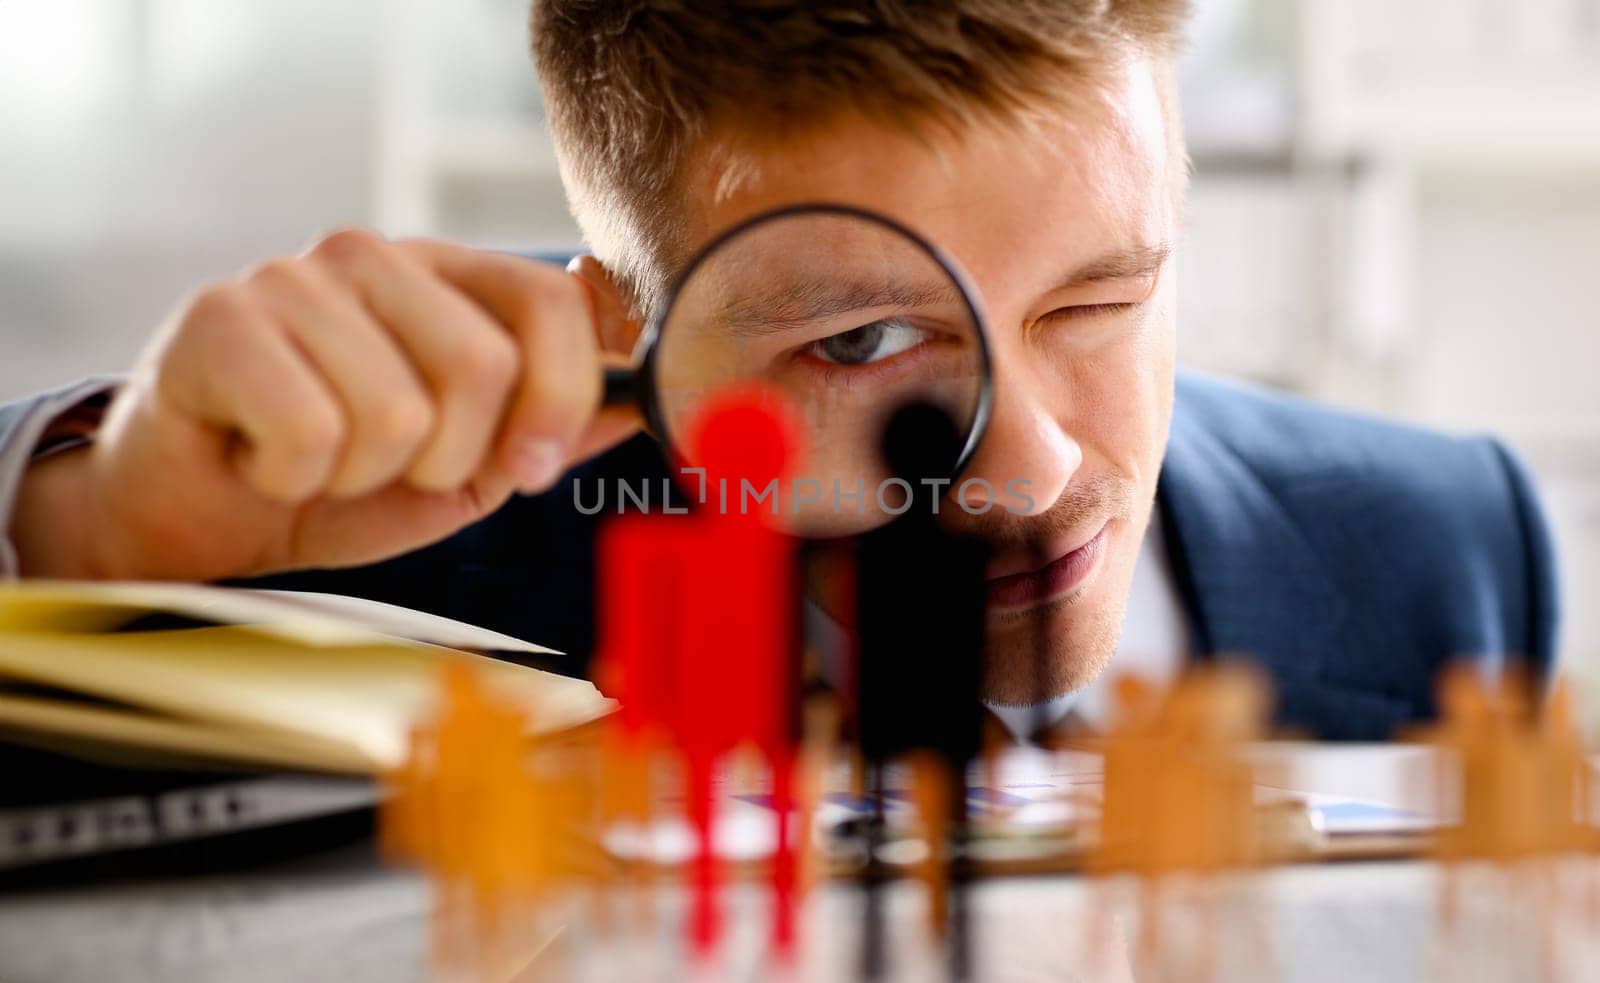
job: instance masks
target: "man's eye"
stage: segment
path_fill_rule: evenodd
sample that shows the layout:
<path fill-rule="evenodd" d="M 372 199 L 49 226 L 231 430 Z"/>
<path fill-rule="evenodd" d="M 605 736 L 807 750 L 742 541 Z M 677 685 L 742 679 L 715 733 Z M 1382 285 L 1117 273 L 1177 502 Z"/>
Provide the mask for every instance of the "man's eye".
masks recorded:
<path fill-rule="evenodd" d="M 824 361 L 840 365 L 864 365 L 891 357 L 913 348 L 924 340 L 927 333 L 900 320 L 889 319 L 876 321 L 848 331 L 833 335 L 813 343 L 809 348 L 812 354 Z"/>

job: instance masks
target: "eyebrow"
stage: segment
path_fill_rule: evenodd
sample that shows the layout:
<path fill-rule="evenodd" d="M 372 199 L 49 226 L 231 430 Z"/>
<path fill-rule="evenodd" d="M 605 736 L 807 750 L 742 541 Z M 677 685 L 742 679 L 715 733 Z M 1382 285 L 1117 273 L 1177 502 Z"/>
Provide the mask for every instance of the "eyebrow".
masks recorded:
<path fill-rule="evenodd" d="M 1107 254 L 1092 260 L 1075 269 L 1059 282 L 1052 293 L 1080 286 L 1112 280 L 1152 276 L 1161 271 L 1175 250 L 1169 241 L 1155 244 L 1136 246 Z"/>
<path fill-rule="evenodd" d="M 761 336 L 780 332 L 846 313 L 883 308 L 907 310 L 964 302 L 954 282 L 917 284 L 879 281 L 839 282 L 819 280 L 800 286 L 776 290 L 758 297 L 733 302 L 723 314 L 734 334 Z"/>
<path fill-rule="evenodd" d="M 767 336 L 854 311 L 888 308 L 905 310 L 963 302 L 954 282 L 915 284 L 880 281 L 837 282 L 819 279 L 799 286 L 776 289 L 756 297 L 734 301 L 723 313 L 732 333 L 750 337 Z M 1053 288 L 1052 293 L 1099 282 L 1153 276 L 1165 266 L 1175 249 L 1169 241 L 1118 250 L 1095 258 L 1073 270 Z"/>

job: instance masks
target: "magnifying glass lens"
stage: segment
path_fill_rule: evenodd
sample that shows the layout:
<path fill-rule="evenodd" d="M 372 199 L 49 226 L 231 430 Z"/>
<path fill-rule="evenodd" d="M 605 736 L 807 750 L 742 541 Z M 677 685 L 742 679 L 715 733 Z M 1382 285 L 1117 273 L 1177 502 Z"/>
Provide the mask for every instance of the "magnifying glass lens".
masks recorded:
<path fill-rule="evenodd" d="M 895 226 L 860 213 L 826 210 L 786 212 L 746 226 L 699 257 L 682 280 L 658 326 L 653 369 L 657 414 L 669 441 L 676 446 L 706 397 L 731 385 L 761 384 L 783 394 L 802 423 L 804 440 L 799 462 L 770 499 L 744 495 L 728 505 L 776 516 L 790 531 L 809 536 L 847 535 L 879 525 L 909 505 L 906 476 L 892 477 L 883 461 L 880 445 L 883 426 L 896 408 L 916 399 L 943 406 L 973 442 L 983 422 L 989 365 L 975 302 L 949 266 L 927 246 Z M 958 460 L 939 473 L 915 477 L 932 481 L 954 479 Z"/>

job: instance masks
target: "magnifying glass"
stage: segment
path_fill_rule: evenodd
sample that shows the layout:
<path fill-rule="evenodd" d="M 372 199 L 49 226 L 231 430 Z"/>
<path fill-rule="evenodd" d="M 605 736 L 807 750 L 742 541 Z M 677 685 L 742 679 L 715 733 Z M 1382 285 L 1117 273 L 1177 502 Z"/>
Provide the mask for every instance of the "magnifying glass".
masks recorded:
<path fill-rule="evenodd" d="M 789 478 L 755 504 L 793 534 L 816 538 L 856 534 L 883 524 L 907 506 L 906 476 L 892 475 L 880 452 L 882 430 L 895 409 L 912 401 L 931 402 L 946 410 L 963 432 L 957 457 L 917 480 L 954 483 L 975 451 L 987 424 L 993 397 L 992 365 L 980 304 L 968 280 L 952 260 L 916 233 L 892 219 L 853 206 L 809 203 L 759 214 L 720 234 L 686 265 L 640 338 L 633 367 L 606 372 L 606 404 L 635 403 L 656 435 L 690 468 L 696 463 L 685 454 L 685 434 L 698 409 L 709 397 L 732 386 L 760 385 L 783 396 L 801 424 L 803 448 Z M 746 495 L 724 507 L 752 508 Z"/>

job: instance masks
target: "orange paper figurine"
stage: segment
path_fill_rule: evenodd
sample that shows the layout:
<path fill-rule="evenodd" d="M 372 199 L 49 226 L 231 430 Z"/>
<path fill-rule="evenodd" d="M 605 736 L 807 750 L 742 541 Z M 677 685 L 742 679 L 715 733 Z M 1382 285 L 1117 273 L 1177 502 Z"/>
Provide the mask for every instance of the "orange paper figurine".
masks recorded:
<path fill-rule="evenodd" d="M 381 816 L 381 845 L 388 858 L 421 866 L 432 875 L 436 888 L 434 958 L 439 970 L 469 971 L 481 979 L 498 979 L 527 965 L 550 926 L 538 922 L 595 854 L 593 844 L 585 842 L 590 797 L 581 763 L 540 759 L 544 755 L 562 756 L 566 751 L 536 751 L 529 739 L 530 721 L 521 710 L 496 699 L 466 664 L 456 663 L 447 670 L 438 718 L 414 734 L 409 759 L 390 779 L 391 789 Z"/>
<path fill-rule="evenodd" d="M 1089 870 L 1102 874 L 1131 874 L 1138 877 L 1141 901 L 1139 957 L 1149 971 L 1159 951 L 1165 961 L 1177 960 L 1186 978 L 1201 979 L 1214 975 L 1216 899 L 1210 893 L 1214 877 L 1260 864 L 1266 855 L 1255 813 L 1253 771 L 1241 753 L 1244 743 L 1263 737 L 1268 691 L 1258 675 L 1241 664 L 1222 663 L 1191 671 L 1168 693 L 1130 676 L 1117 681 L 1117 719 L 1105 742 L 1103 799 L 1097 840 L 1086 859 Z M 1160 927 L 1179 886 L 1191 889 L 1186 897 L 1195 913 L 1209 924 L 1200 935 L 1200 949 L 1179 958 L 1160 943 Z M 1110 931 L 1104 921 L 1090 926 L 1091 937 Z"/>
<path fill-rule="evenodd" d="M 905 762 L 909 772 L 912 797 L 922 829 L 922 839 L 926 846 L 926 855 L 915 865 L 916 876 L 925 886 L 930 930 L 937 938 L 945 938 L 950 926 L 950 839 L 954 806 L 953 797 L 965 790 L 945 762 L 932 752 L 920 751 L 911 753 Z"/>
<path fill-rule="evenodd" d="M 1477 859 L 1504 862 L 1589 850 L 1593 829 L 1589 817 L 1589 771 L 1572 717 L 1570 691 L 1560 682 L 1542 708 L 1531 681 L 1517 672 L 1489 679 L 1465 667 L 1448 671 L 1442 681 L 1440 704 L 1444 719 L 1433 735 L 1442 752 L 1440 790 L 1458 789 L 1460 822 L 1443 828 L 1435 840 L 1437 857 L 1446 861 Z M 1442 813 L 1456 812 L 1441 802 Z"/>
<path fill-rule="evenodd" d="M 1442 677 L 1440 689 L 1441 722 L 1431 733 L 1439 752 L 1436 780 L 1440 814 L 1459 818 L 1439 831 L 1434 841 L 1434 856 L 1445 864 L 1440 877 L 1440 919 L 1447 934 L 1459 930 L 1464 902 L 1485 897 L 1463 891 L 1467 865 L 1484 864 L 1502 880 L 1492 921 L 1474 933 L 1495 935 L 1499 949 L 1510 949 L 1519 942 L 1531 945 L 1538 978 L 1556 978 L 1555 926 L 1562 921 L 1557 863 L 1591 851 L 1596 847 L 1592 774 L 1572 717 L 1570 690 L 1560 681 L 1546 700 L 1529 677 L 1517 670 L 1490 677 L 1468 667 L 1454 667 Z M 1596 885 L 1591 871 L 1584 870 L 1592 907 Z M 1446 937 L 1444 951 L 1447 955 L 1458 948 Z M 1519 937 L 1514 928 L 1518 923 L 1532 928 Z"/>
<path fill-rule="evenodd" d="M 1163 694 L 1141 680 L 1125 677 L 1117 682 L 1118 718 L 1105 743 L 1105 777 L 1099 837 L 1088 861 L 1093 870 L 1154 876 L 1178 872 L 1208 873 L 1251 865 L 1259 860 L 1260 846 L 1255 833 L 1252 769 L 1239 753 L 1243 743 L 1262 738 L 1266 706 L 1266 690 L 1257 676 L 1239 665 L 1220 665 L 1189 673 L 1170 693 Z"/>

